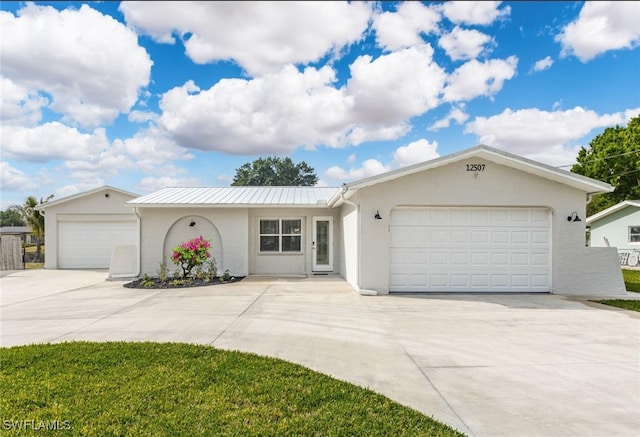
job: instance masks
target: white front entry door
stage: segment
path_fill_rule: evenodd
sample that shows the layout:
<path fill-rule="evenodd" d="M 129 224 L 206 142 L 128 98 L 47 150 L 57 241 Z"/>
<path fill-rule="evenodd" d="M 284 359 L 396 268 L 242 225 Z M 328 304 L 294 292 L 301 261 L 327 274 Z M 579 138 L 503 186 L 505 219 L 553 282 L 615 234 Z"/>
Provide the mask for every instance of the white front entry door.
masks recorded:
<path fill-rule="evenodd" d="M 333 271 L 333 217 L 313 217 L 313 229 L 312 252 L 312 271 L 325 272 Z"/>

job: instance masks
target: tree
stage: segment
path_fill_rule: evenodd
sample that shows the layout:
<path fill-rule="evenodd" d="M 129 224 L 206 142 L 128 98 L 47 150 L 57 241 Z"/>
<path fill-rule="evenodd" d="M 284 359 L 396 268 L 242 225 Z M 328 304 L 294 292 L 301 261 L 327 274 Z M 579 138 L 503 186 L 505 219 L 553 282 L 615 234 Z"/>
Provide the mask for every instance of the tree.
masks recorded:
<path fill-rule="evenodd" d="M 236 174 L 231 185 L 234 186 L 312 186 L 319 180 L 313 168 L 303 161 L 295 165 L 289 157 L 283 158 L 273 157 L 255 159 L 252 163 L 246 163 L 236 170 Z"/>
<path fill-rule="evenodd" d="M 34 196 L 28 196 L 23 205 L 15 205 L 10 208 L 19 214 L 30 229 L 32 235 L 36 242 L 36 260 L 41 261 L 41 247 L 44 241 L 45 229 L 45 223 L 44 216 L 35 208 L 47 202 L 55 196 L 51 195 L 44 200 L 41 198 L 39 203 Z"/>
<path fill-rule="evenodd" d="M 615 188 L 613 192 L 596 195 L 587 206 L 587 217 L 625 200 L 640 200 L 640 114 L 630 120 L 626 128 L 618 126 L 607 128 L 590 142 L 590 149 L 582 147 L 578 154 L 577 163 L 571 168 L 572 172 L 596 179 L 610 184 Z"/>
<path fill-rule="evenodd" d="M 0 211 L 0 226 L 26 226 L 26 224 L 22 218 L 19 212 L 14 209 L 9 208 L 4 211 Z"/>

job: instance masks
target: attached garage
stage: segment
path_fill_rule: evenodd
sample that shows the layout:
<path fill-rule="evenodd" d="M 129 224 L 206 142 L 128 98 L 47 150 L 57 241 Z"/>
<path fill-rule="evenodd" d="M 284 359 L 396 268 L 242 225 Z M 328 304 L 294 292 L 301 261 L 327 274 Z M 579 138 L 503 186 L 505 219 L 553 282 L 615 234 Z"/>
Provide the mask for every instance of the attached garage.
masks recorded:
<path fill-rule="evenodd" d="M 132 208 L 125 206 L 126 202 L 138 196 L 109 186 L 105 186 L 97 189 L 49 202 L 38 208 L 45 217 L 45 268 L 54 269 L 109 269 L 114 247 L 119 246 L 138 247 L 138 220 Z"/>
<path fill-rule="evenodd" d="M 60 221 L 58 228 L 59 245 L 58 258 L 58 267 L 62 269 L 109 269 L 113 248 L 117 245 L 137 245 L 137 228 L 135 219 L 119 222 L 89 221 Z"/>
<path fill-rule="evenodd" d="M 389 292 L 549 292 L 551 284 L 550 213 L 548 208 L 457 207 L 412 207 L 392 209 L 389 231 L 389 252 L 390 267 Z"/>
<path fill-rule="evenodd" d="M 584 220 L 586 205 L 593 195 L 612 191 L 613 187 L 608 184 L 487 146 L 482 145 L 472 148 L 342 185 L 327 205 L 341 208 L 342 270 L 346 280 L 365 295 L 389 294 L 448 293 L 552 293 L 586 295 L 625 293 L 616 250 L 612 248 L 586 248 Z"/>

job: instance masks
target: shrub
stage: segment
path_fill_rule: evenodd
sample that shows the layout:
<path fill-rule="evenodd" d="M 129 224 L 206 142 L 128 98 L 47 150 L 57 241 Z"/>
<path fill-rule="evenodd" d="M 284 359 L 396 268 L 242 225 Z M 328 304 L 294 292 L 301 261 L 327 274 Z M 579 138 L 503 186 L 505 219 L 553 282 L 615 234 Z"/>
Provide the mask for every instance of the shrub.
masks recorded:
<path fill-rule="evenodd" d="M 222 276 L 222 280 L 225 281 L 225 282 L 230 280 L 231 278 L 230 270 L 226 269 Z"/>
<path fill-rule="evenodd" d="M 165 261 L 163 260 L 157 272 L 158 276 L 158 278 L 162 283 L 166 283 L 168 280 L 168 273 L 169 273 L 167 265 Z"/>
<path fill-rule="evenodd" d="M 182 278 L 187 278 L 190 274 L 193 268 L 202 264 L 208 260 L 211 256 L 209 249 L 211 246 L 210 242 L 199 236 L 181 244 L 173 249 L 172 257 L 171 258 L 174 264 L 178 265 L 182 270 Z"/>

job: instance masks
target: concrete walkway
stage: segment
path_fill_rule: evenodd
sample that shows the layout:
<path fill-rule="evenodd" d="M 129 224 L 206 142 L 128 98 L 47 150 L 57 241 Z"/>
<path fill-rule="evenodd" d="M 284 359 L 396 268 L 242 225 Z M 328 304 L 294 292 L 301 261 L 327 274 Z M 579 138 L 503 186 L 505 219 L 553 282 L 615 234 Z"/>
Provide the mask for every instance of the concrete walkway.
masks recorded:
<path fill-rule="evenodd" d="M 581 436 L 640 436 L 640 314 L 573 298 L 551 295 L 423 295 L 361 296 L 340 278 L 323 277 L 315 279 L 250 277 L 238 283 L 189 289 L 145 290 L 124 288 L 122 281 L 106 281 L 107 272 L 27 270 L 4 273 L 1 278 L 0 339 L 2 347 L 35 343 L 79 340 L 102 341 L 174 341 L 207 344 L 220 348 L 247 351 L 295 362 L 332 376 L 371 389 L 449 425 L 470 436 Z M 627 298 L 640 298 L 640 294 L 630 292 Z"/>

